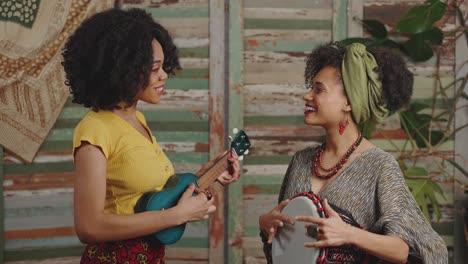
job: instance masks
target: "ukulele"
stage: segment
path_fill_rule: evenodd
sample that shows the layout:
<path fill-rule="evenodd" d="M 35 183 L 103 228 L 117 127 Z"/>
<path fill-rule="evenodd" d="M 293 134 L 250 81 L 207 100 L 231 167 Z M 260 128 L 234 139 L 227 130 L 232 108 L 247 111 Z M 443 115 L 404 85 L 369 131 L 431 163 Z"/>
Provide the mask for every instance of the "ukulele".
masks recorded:
<path fill-rule="evenodd" d="M 135 206 L 135 213 L 146 211 L 164 210 L 176 206 L 182 195 L 191 183 L 194 183 L 197 189 L 205 190 L 218 178 L 221 173 L 228 169 L 230 165 L 227 159 L 228 152 L 220 158 L 210 167 L 198 177 L 191 173 L 177 174 L 170 177 L 161 191 L 157 192 L 147 192 L 140 198 Z M 181 238 L 185 230 L 186 223 L 156 232 L 154 235 L 160 242 L 166 245 L 175 243 Z M 235 151 L 239 158 L 239 160 L 242 160 L 243 154 L 247 154 L 250 146 L 250 141 L 246 133 L 242 130 L 240 130 L 230 144 L 231 149 Z"/>

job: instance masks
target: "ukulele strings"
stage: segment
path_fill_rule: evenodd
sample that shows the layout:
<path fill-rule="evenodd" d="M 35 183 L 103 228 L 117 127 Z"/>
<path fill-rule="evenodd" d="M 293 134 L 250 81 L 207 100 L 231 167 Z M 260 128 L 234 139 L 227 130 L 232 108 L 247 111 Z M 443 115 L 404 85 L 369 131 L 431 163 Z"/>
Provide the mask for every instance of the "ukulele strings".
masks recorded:
<path fill-rule="evenodd" d="M 220 159 L 214 164 L 206 170 L 203 174 L 199 176 L 199 180 L 197 182 L 201 189 L 202 188 L 206 188 L 213 182 L 214 182 L 223 171 L 229 168 L 229 163 L 226 157 L 229 153 L 229 151 L 227 154 L 223 155 L 221 159 Z"/>

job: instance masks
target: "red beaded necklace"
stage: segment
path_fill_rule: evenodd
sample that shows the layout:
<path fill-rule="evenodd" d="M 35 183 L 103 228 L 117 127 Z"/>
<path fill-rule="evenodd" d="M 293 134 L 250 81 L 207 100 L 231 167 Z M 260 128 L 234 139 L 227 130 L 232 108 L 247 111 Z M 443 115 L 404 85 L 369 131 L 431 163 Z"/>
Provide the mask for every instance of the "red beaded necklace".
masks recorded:
<path fill-rule="evenodd" d="M 321 146 L 316 149 L 315 154 L 313 168 L 313 173 L 318 177 L 324 179 L 328 179 L 336 175 L 338 172 L 348 160 L 351 155 L 361 143 L 363 138 L 361 133 L 359 133 L 358 137 L 356 140 L 350 147 L 344 155 L 343 155 L 338 163 L 332 167 L 328 169 L 323 168 L 322 163 L 322 155 L 325 149 L 326 143 L 324 142 Z M 328 173 L 324 175 L 319 172 L 319 168 L 324 171 Z"/>

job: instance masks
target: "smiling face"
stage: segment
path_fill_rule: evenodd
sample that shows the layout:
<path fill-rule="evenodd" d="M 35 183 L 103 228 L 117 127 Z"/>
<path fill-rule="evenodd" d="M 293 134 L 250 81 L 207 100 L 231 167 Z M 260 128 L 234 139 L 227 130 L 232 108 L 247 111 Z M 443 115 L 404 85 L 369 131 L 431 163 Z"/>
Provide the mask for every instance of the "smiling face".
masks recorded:
<path fill-rule="evenodd" d="M 137 99 L 149 103 L 153 104 L 157 104 L 161 101 L 161 96 L 166 93 L 164 89 L 165 80 L 168 78 L 168 74 L 164 71 L 163 67 L 164 57 L 164 53 L 161 45 L 157 40 L 153 39 L 152 43 L 153 53 L 153 64 L 147 87 L 143 88 L 137 95 Z"/>
<path fill-rule="evenodd" d="M 344 117 L 345 113 L 351 111 L 351 106 L 349 105 L 339 73 L 338 69 L 328 66 L 326 66 L 319 71 L 314 77 L 310 85 L 311 87 L 310 91 L 303 96 L 303 98 L 306 102 L 304 114 L 304 123 L 310 125 L 318 125 L 327 128 L 336 127 Z"/>

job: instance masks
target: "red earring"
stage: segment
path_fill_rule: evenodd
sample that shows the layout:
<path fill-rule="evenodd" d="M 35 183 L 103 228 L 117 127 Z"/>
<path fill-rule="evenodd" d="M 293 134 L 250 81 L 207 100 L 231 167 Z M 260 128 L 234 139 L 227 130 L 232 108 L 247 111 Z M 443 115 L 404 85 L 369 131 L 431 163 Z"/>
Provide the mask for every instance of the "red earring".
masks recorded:
<path fill-rule="evenodd" d="M 341 120 L 339 123 L 339 132 L 341 136 L 344 132 L 344 131 L 349 124 L 349 121 L 347 117 L 345 121 Z"/>

